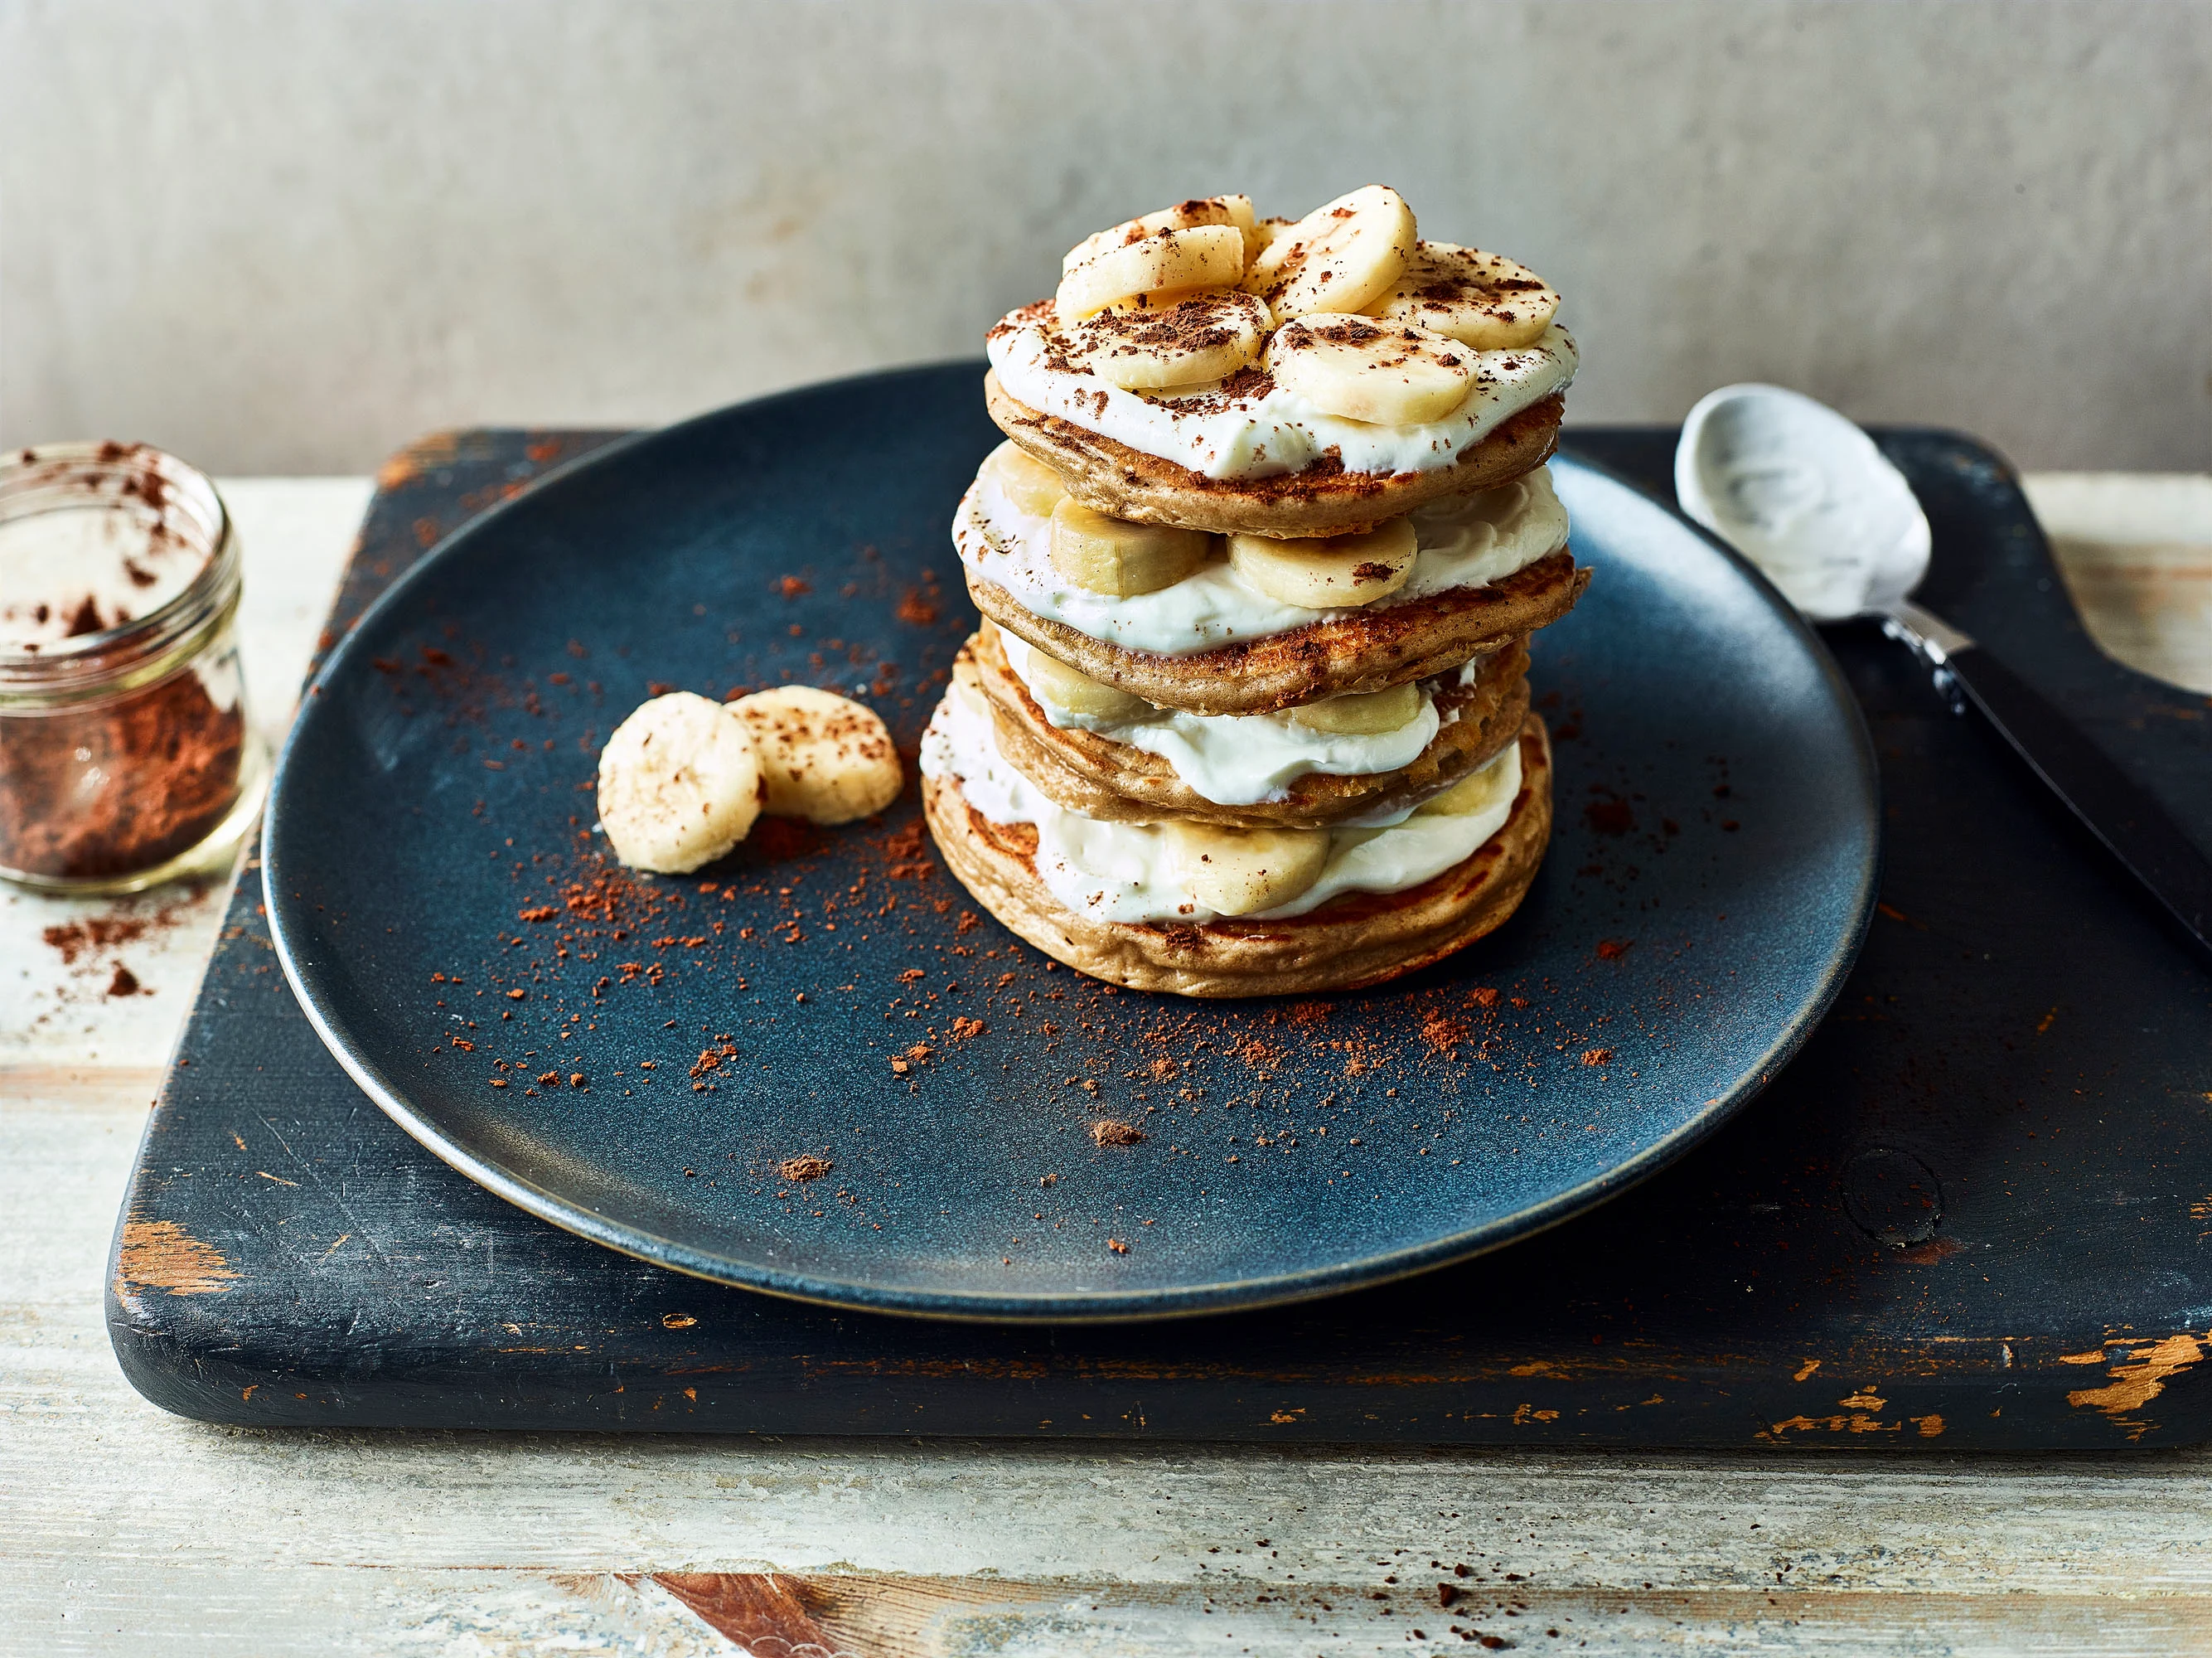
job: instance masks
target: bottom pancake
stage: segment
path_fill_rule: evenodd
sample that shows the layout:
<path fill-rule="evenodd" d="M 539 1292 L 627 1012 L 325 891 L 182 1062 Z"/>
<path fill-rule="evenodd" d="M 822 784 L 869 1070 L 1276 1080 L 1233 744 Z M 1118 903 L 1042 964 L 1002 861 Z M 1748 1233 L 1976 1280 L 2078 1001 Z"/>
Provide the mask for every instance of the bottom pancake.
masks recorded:
<path fill-rule="evenodd" d="M 1220 919 L 1202 925 L 1103 921 L 1077 914 L 1060 903 L 1036 873 L 1033 825 L 994 823 L 967 802 L 954 776 L 924 776 L 922 793 L 928 825 L 950 868 L 981 905 L 1019 936 L 1062 963 L 1111 984 L 1200 997 L 1299 994 L 1374 985 L 1430 964 L 1504 924 L 1524 897 L 1547 845 L 1552 820 L 1550 752 L 1544 722 L 1531 713 L 1519 735 L 1522 783 L 1504 826 L 1467 859 L 1419 885 L 1395 893 L 1346 893 L 1296 918 L 1271 921 Z"/>

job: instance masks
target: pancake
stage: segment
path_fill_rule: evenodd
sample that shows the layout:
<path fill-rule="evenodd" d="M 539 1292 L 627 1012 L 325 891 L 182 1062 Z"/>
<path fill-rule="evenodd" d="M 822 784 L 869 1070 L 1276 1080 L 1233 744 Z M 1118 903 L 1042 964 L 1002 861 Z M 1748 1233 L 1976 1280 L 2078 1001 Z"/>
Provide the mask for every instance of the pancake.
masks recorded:
<path fill-rule="evenodd" d="M 988 412 L 1006 435 L 1056 472 L 1075 499 L 1099 512 L 1126 520 L 1218 533 L 1301 538 L 1359 532 L 1443 496 L 1500 486 L 1543 465 L 1556 448 L 1565 398 L 1556 393 L 1513 415 L 1447 468 L 1389 474 L 1352 472 L 1328 459 L 1298 471 L 1265 478 L 1212 479 L 1020 403 L 987 373 L 985 388 Z"/>
<path fill-rule="evenodd" d="M 1528 711 L 1528 656 L 1522 642 L 1515 642 L 1483 660 L 1473 684 L 1462 686 L 1454 674 L 1435 689 L 1436 707 L 1449 718 L 1414 762 L 1393 771 L 1364 776 L 1310 772 L 1291 782 L 1282 800 L 1231 805 L 1209 801 L 1182 779 L 1166 758 L 1088 730 L 1054 728 L 1007 661 L 993 629 L 988 627 L 970 642 L 954 667 L 955 681 L 975 684 L 991 712 L 1000 751 L 1041 790 L 1062 807 L 1103 820 L 1151 822 L 1180 819 L 1244 827 L 1320 827 L 1407 809 L 1449 788 L 1495 757 L 1518 733 Z"/>
<path fill-rule="evenodd" d="M 948 865 L 980 904 L 1011 930 L 1052 958 L 1095 978 L 1132 988 L 1206 997 L 1311 993 L 1374 985 L 1427 965 L 1504 924 L 1526 894 L 1548 842 L 1552 813 L 1549 746 L 1542 721 L 1531 713 L 1519 732 L 1523 781 L 1504 825 L 1467 859 L 1421 884 L 1395 894 L 1346 893 L 1296 918 L 1268 922 L 1223 919 L 1202 925 L 1099 921 L 1079 916 L 1054 899 L 1035 869 L 1036 830 L 1030 824 L 994 824 L 968 803 L 955 777 L 923 777 L 925 816 Z"/>
<path fill-rule="evenodd" d="M 1000 626 L 1084 674 L 1159 705 L 1206 715 L 1273 713 L 1334 695 L 1376 691 L 1455 669 L 1477 655 L 1497 650 L 1566 614 L 1590 579 L 1563 548 L 1482 587 L 1451 589 L 1401 604 L 1385 603 L 1279 633 L 1176 656 L 1141 652 L 1102 641 L 1063 623 L 1035 615 L 996 582 L 970 575 L 967 584 L 977 608 Z"/>

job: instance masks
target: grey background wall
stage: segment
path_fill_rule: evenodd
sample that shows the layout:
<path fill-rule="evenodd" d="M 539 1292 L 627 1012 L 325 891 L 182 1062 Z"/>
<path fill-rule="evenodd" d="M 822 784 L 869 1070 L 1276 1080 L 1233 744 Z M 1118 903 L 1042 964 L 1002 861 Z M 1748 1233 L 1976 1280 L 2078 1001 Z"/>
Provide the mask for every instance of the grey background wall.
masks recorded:
<path fill-rule="evenodd" d="M 1555 280 L 1587 353 L 1571 419 L 1670 418 L 1715 383 L 1756 376 L 1803 387 L 1863 418 L 1949 423 L 1988 435 L 2024 465 L 2199 469 L 2212 466 L 2212 3 L 1433 3 L 1272 0 L 678 4 L 636 0 L 0 0 L 0 443 L 78 435 L 143 436 L 225 471 L 356 471 L 424 429 L 475 422 L 650 424 L 780 386 L 872 366 L 974 352 L 993 317 L 1050 287 L 1060 251 L 1092 229 L 1189 193 L 1247 189 L 1266 211 L 1296 212 L 1367 180 L 1396 183 L 1431 235 L 1510 252 Z"/>

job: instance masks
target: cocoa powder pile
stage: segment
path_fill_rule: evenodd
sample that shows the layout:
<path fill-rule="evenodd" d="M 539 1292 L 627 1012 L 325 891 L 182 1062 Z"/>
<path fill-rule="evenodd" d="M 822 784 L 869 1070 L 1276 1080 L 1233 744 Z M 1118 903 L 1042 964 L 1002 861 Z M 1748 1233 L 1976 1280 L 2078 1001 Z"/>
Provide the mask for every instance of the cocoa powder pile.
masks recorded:
<path fill-rule="evenodd" d="M 0 718 L 0 863 L 38 875 L 88 878 L 127 874 L 161 863 L 197 844 L 220 823 L 238 797 L 246 739 L 241 706 L 218 707 L 197 672 L 188 670 L 109 703 Z"/>

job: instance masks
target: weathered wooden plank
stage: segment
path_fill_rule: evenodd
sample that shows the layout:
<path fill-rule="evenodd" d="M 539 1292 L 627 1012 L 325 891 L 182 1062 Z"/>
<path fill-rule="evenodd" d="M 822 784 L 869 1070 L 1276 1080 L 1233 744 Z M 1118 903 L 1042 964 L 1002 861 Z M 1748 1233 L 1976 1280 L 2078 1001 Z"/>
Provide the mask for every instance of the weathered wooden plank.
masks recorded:
<path fill-rule="evenodd" d="M 801 1621 L 731 1620 L 734 1642 L 664 1585 L 674 1574 L 294 1568 L 278 1575 L 167 1564 L 76 1585 L 38 1621 L 21 1626 L 52 1657 L 131 1651 L 269 1655 L 451 1655 L 453 1658 L 514 1658 L 548 1651 L 637 1658 L 716 1658 L 745 1650 L 769 1658 L 974 1658 L 1094 1653 L 1223 1651 L 1272 1658 L 1498 1650 L 1641 1655 L 1669 1651 L 2008 1658 L 2036 1653 L 2103 1658 L 2201 1652 L 2212 1598 L 1807 1592 L 1780 1586 L 1746 1590 L 1562 1593 L 1517 1585 L 1510 1617 L 1495 1598 L 1452 1606 L 1373 1602 L 1354 1584 L 1218 1583 L 1161 1588 L 1096 1580 L 913 1579 L 865 1574 L 775 1580 L 779 1590 L 806 1604 Z"/>
<path fill-rule="evenodd" d="M 2212 475 L 2028 474 L 2023 485 L 2085 623 L 2105 652 L 2132 667 L 2199 692 L 2212 692 Z"/>

